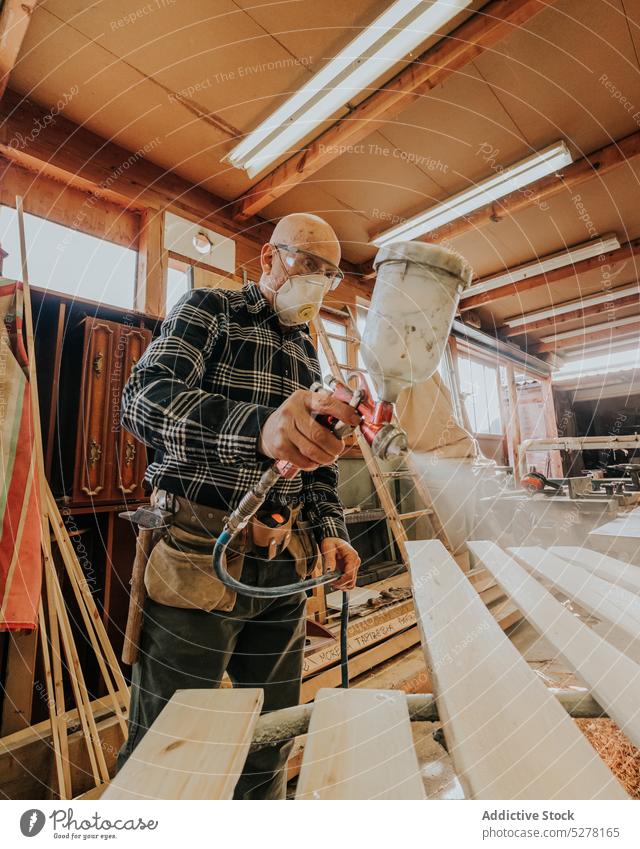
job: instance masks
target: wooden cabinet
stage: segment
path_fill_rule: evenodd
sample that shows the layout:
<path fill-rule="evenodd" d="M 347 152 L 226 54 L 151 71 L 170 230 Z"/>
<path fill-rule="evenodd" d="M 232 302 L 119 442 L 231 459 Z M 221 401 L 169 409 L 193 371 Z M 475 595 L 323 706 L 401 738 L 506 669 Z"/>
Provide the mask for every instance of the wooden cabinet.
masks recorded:
<path fill-rule="evenodd" d="M 81 381 L 72 502 L 78 504 L 84 503 L 136 501 L 143 498 L 142 482 L 146 465 L 146 451 L 143 445 L 120 426 L 120 408 L 122 392 L 133 366 L 138 360 L 151 340 L 150 330 L 96 318 L 85 318 L 84 323 L 84 334 Z"/>

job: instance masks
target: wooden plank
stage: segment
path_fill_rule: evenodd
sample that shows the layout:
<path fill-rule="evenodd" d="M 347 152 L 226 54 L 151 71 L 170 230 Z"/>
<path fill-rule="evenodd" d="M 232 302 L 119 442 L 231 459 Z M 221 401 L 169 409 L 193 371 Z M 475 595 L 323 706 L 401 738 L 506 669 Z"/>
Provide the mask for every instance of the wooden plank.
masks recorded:
<path fill-rule="evenodd" d="M 597 576 L 569 563 L 539 547 L 513 547 L 509 549 L 515 556 L 544 578 L 595 615 L 619 627 L 636 642 L 640 637 L 640 597 L 621 587 L 617 587 Z"/>
<path fill-rule="evenodd" d="M 230 799 L 243 768 L 251 737 L 263 703 L 263 691 L 259 689 L 178 690 L 167 704 L 121 770 L 103 794 L 102 799 Z"/>
<path fill-rule="evenodd" d="M 601 578 L 630 591 L 640 594 L 640 567 L 627 563 L 605 554 L 581 547 L 563 546 L 555 546 L 548 549 L 551 553 L 582 568 L 587 570 Z"/>
<path fill-rule="evenodd" d="M 470 548 L 494 575 L 501 586 L 518 606 L 526 618 L 544 638 L 554 645 L 588 686 L 591 693 L 636 746 L 640 746 L 640 666 L 602 638 L 570 612 L 494 542 L 470 542 Z"/>
<path fill-rule="evenodd" d="M 408 542 L 411 571 L 424 650 L 434 681 L 438 709 L 450 755 L 467 797 L 477 799 L 568 799 L 625 798 L 626 794 L 566 713 L 499 628 L 466 578 L 438 541 Z"/>
<path fill-rule="evenodd" d="M 301 150 L 273 170 L 236 201 L 234 218 L 242 221 L 258 212 L 335 159 L 349 146 L 368 136 L 425 94 L 472 61 L 485 50 L 496 44 L 545 8 L 552 0 L 495 0 L 483 7 L 482 12 L 474 15 L 418 57 L 387 83 L 349 111 L 345 119 L 340 119 Z"/>
<path fill-rule="evenodd" d="M 348 628 L 348 638 L 347 642 L 349 656 L 368 648 L 397 633 L 414 626 L 416 621 L 414 605 L 412 599 L 382 609 L 376 613 L 351 621 Z M 303 663 L 303 678 L 319 672 L 336 662 L 340 659 L 340 643 L 336 640 L 305 656 Z"/>
<path fill-rule="evenodd" d="M 15 65 L 34 10 L 38 4 L 39 0 L 4 0 L 0 7 L 0 99 L 6 90 L 11 72 Z"/>
<path fill-rule="evenodd" d="M 296 795 L 296 799 L 309 800 L 424 799 L 424 791 L 414 748 L 405 696 L 397 691 L 322 689 L 317 695 L 310 723 Z"/>

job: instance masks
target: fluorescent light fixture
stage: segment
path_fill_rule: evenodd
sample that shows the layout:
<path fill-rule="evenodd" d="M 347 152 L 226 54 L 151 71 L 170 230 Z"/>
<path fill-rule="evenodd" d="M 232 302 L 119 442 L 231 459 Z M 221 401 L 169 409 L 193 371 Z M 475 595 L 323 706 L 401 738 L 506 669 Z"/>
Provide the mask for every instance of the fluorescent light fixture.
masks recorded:
<path fill-rule="evenodd" d="M 311 131 L 436 32 L 470 4 L 472 0 L 396 0 L 390 7 L 263 122 L 243 139 L 223 160 L 247 171 L 249 177 L 254 177 L 292 148 Z"/>
<path fill-rule="evenodd" d="M 615 371 L 618 378 L 621 371 L 636 370 L 640 364 L 638 358 L 640 351 L 636 349 L 631 352 L 627 351 L 620 351 L 596 355 L 566 364 L 553 376 L 553 383 L 591 377 L 600 374 L 614 377 L 611 373 Z"/>
<path fill-rule="evenodd" d="M 519 266 L 504 273 L 483 279 L 465 290 L 462 296 L 464 298 L 478 293 L 492 290 L 506 284 L 518 282 L 563 267 L 618 249 L 621 245 L 615 233 L 610 233 L 575 246 L 568 250 L 545 256 L 535 261 Z M 527 323 L 520 319 L 517 323 Z"/>
<path fill-rule="evenodd" d="M 624 297 L 640 293 L 640 282 L 591 296 L 587 296 L 562 303 L 556 306 L 543 309 L 508 319 L 503 323 L 510 327 L 517 327 L 548 318 L 554 318 L 578 310 L 601 304 L 611 304 L 611 309 L 616 309 L 615 301 Z"/>
<path fill-rule="evenodd" d="M 571 163 L 572 157 L 565 143 L 559 142 L 507 168 L 501 169 L 493 176 L 464 191 L 457 194 L 381 234 L 372 240 L 372 244 L 381 247 L 395 241 L 411 240 L 430 232 L 448 223 L 471 213 L 477 209 L 552 173 Z"/>
<path fill-rule="evenodd" d="M 582 340 L 571 346 L 563 350 L 563 359 L 568 363 L 578 362 L 592 355 L 599 354 L 606 354 L 610 351 L 614 352 L 617 348 L 639 348 L 633 334 L 629 335 L 620 339 L 603 342 L 596 344 Z"/>
<path fill-rule="evenodd" d="M 612 321 L 594 325 L 586 326 L 580 328 L 542 337 L 540 341 L 544 343 L 557 341 L 591 333 L 616 329 L 631 324 L 640 324 L 640 315 L 631 316 Z"/>

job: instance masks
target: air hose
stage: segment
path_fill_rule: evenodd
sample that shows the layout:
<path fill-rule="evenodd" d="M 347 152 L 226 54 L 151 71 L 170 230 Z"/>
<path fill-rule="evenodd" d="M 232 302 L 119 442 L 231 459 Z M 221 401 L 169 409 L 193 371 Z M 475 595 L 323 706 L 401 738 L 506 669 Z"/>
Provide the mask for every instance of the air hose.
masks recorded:
<path fill-rule="evenodd" d="M 286 585 L 271 587 L 259 587 L 242 583 L 229 574 L 226 567 L 226 549 L 239 530 L 246 525 L 250 516 L 241 524 L 236 525 L 234 531 L 228 530 L 237 511 L 236 511 L 218 537 L 213 552 L 213 570 L 216 576 L 225 586 L 239 594 L 254 598 L 277 598 L 295 594 L 308 589 L 335 581 L 343 574 L 338 571 L 328 572 L 321 576 Z M 349 596 L 348 591 L 342 591 L 340 624 L 341 686 L 346 689 L 349 685 L 348 660 L 348 624 Z M 251 515 L 257 511 L 259 504 Z"/>

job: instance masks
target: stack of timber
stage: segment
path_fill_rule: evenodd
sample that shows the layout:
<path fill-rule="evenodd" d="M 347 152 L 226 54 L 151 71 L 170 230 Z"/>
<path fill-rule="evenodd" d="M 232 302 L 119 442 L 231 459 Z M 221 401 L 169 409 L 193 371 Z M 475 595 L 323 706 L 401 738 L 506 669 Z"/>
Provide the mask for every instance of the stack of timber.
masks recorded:
<path fill-rule="evenodd" d="M 627 794 L 553 696 L 492 619 L 444 547 L 436 541 L 423 541 L 408 544 L 419 626 L 426 660 L 432 673 L 437 708 L 451 760 L 468 799 L 546 799 L 627 798 Z M 470 542 L 471 551 L 491 573 L 531 625 L 548 639 L 581 678 L 591 694 L 634 744 L 640 740 L 640 721 L 635 697 L 640 680 L 640 666 L 629 656 L 616 648 L 570 612 L 537 579 L 542 576 L 613 623 L 630 627 L 640 600 L 620 596 L 627 592 L 541 549 L 518 549 L 507 553 L 492 542 Z"/>

